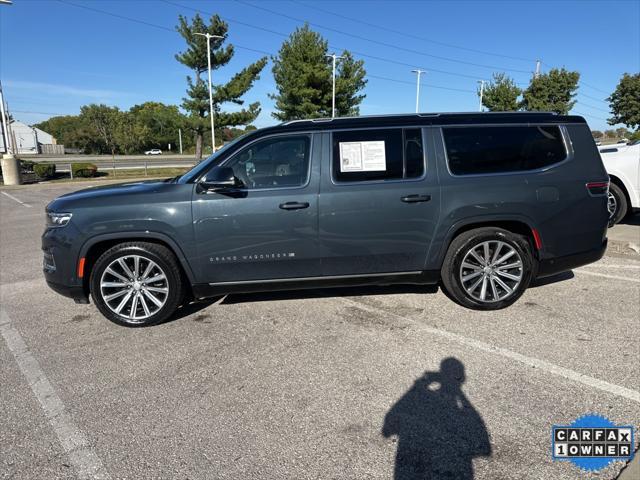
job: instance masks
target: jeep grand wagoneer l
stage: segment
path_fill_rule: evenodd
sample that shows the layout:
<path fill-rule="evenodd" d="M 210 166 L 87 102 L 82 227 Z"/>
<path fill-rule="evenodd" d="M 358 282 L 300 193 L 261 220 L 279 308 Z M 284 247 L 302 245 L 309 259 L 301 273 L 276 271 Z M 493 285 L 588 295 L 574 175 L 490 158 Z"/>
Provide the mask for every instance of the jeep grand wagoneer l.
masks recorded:
<path fill-rule="evenodd" d="M 584 118 L 541 113 L 487 113 L 483 114 L 424 114 L 295 121 L 255 131 L 229 144 L 179 178 L 89 188 L 57 198 L 46 207 L 47 226 L 42 238 L 45 278 L 52 289 L 85 304 L 91 296 L 100 312 L 112 321 L 126 325 L 146 325 L 167 319 L 186 298 L 200 299 L 225 293 L 375 284 L 440 284 L 452 299 L 466 307 L 485 310 L 504 308 L 517 300 L 535 277 L 546 276 L 598 260 L 606 249 L 608 177 Z"/>

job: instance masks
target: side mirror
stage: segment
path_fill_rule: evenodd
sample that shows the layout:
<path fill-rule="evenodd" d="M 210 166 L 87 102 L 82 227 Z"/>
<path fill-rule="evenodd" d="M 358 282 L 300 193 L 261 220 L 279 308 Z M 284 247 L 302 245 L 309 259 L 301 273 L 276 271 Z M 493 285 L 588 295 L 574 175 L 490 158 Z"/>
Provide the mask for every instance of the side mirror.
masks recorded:
<path fill-rule="evenodd" d="M 209 171 L 199 182 L 204 189 L 208 191 L 213 192 L 239 188 L 243 186 L 242 182 L 236 177 L 235 177 L 233 169 L 229 167 L 215 167 Z"/>

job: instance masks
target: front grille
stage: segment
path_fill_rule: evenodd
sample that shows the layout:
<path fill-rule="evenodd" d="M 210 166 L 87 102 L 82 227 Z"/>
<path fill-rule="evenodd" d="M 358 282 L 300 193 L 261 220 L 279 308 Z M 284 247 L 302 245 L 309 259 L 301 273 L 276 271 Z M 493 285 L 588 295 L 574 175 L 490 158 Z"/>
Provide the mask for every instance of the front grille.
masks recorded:
<path fill-rule="evenodd" d="M 43 269 L 48 272 L 55 272 L 56 268 L 55 262 L 53 254 L 50 250 L 44 250 L 43 261 Z"/>

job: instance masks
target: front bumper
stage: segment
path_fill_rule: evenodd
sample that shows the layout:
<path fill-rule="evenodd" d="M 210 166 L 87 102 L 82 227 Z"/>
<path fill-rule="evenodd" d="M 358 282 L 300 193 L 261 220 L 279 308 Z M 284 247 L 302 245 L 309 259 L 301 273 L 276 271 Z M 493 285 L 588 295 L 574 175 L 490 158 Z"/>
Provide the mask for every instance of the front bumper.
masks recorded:
<path fill-rule="evenodd" d="M 607 247 L 607 239 L 605 238 L 601 246 L 595 249 L 571 255 L 540 260 L 538 268 L 537 278 L 547 277 L 598 261 L 603 257 Z"/>
<path fill-rule="evenodd" d="M 88 303 L 88 297 L 84 288 L 83 279 L 77 276 L 77 266 L 79 251 L 76 239 L 80 236 L 72 224 L 62 228 L 47 228 L 42 236 L 43 266 L 43 273 L 46 281 L 50 288 L 60 294 L 71 298 L 80 303 Z"/>

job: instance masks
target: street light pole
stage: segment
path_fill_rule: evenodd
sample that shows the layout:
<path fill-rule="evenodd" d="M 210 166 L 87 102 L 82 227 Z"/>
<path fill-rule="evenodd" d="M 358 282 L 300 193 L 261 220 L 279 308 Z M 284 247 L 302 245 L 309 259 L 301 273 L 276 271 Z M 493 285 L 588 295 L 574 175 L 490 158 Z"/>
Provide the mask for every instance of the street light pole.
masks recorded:
<path fill-rule="evenodd" d="M 4 149 L 6 154 L 9 155 L 12 153 L 11 148 L 11 143 L 9 130 L 8 125 L 8 121 L 5 116 L 4 99 L 2 92 L 2 87 L 0 83 L 0 121 L 1 125 Z"/>
<path fill-rule="evenodd" d="M 335 53 L 330 55 L 325 55 L 332 58 L 332 118 L 335 118 L 335 102 L 336 80 L 336 60 L 344 58 L 341 56 L 336 56 Z"/>
<path fill-rule="evenodd" d="M 212 146 L 212 152 L 215 152 L 215 144 L 214 121 L 214 114 L 212 94 L 212 76 L 211 57 L 211 53 L 210 40 L 213 38 L 218 39 L 222 39 L 225 37 L 216 35 L 212 35 L 208 33 L 197 33 L 196 31 L 195 35 L 204 36 L 207 40 L 207 49 L 208 71 L 209 100 L 210 106 L 210 122 L 211 126 Z"/>
<path fill-rule="evenodd" d="M 485 81 L 483 80 L 481 80 L 477 82 L 480 84 L 479 101 L 479 111 L 482 112 L 483 100 L 483 94 Z"/>
<path fill-rule="evenodd" d="M 419 111 L 419 100 L 420 86 L 420 82 L 421 74 L 423 73 L 427 73 L 426 71 L 418 69 L 414 69 L 416 70 L 412 70 L 412 72 L 417 74 L 416 93 L 416 99 L 415 112 L 418 113 Z"/>

